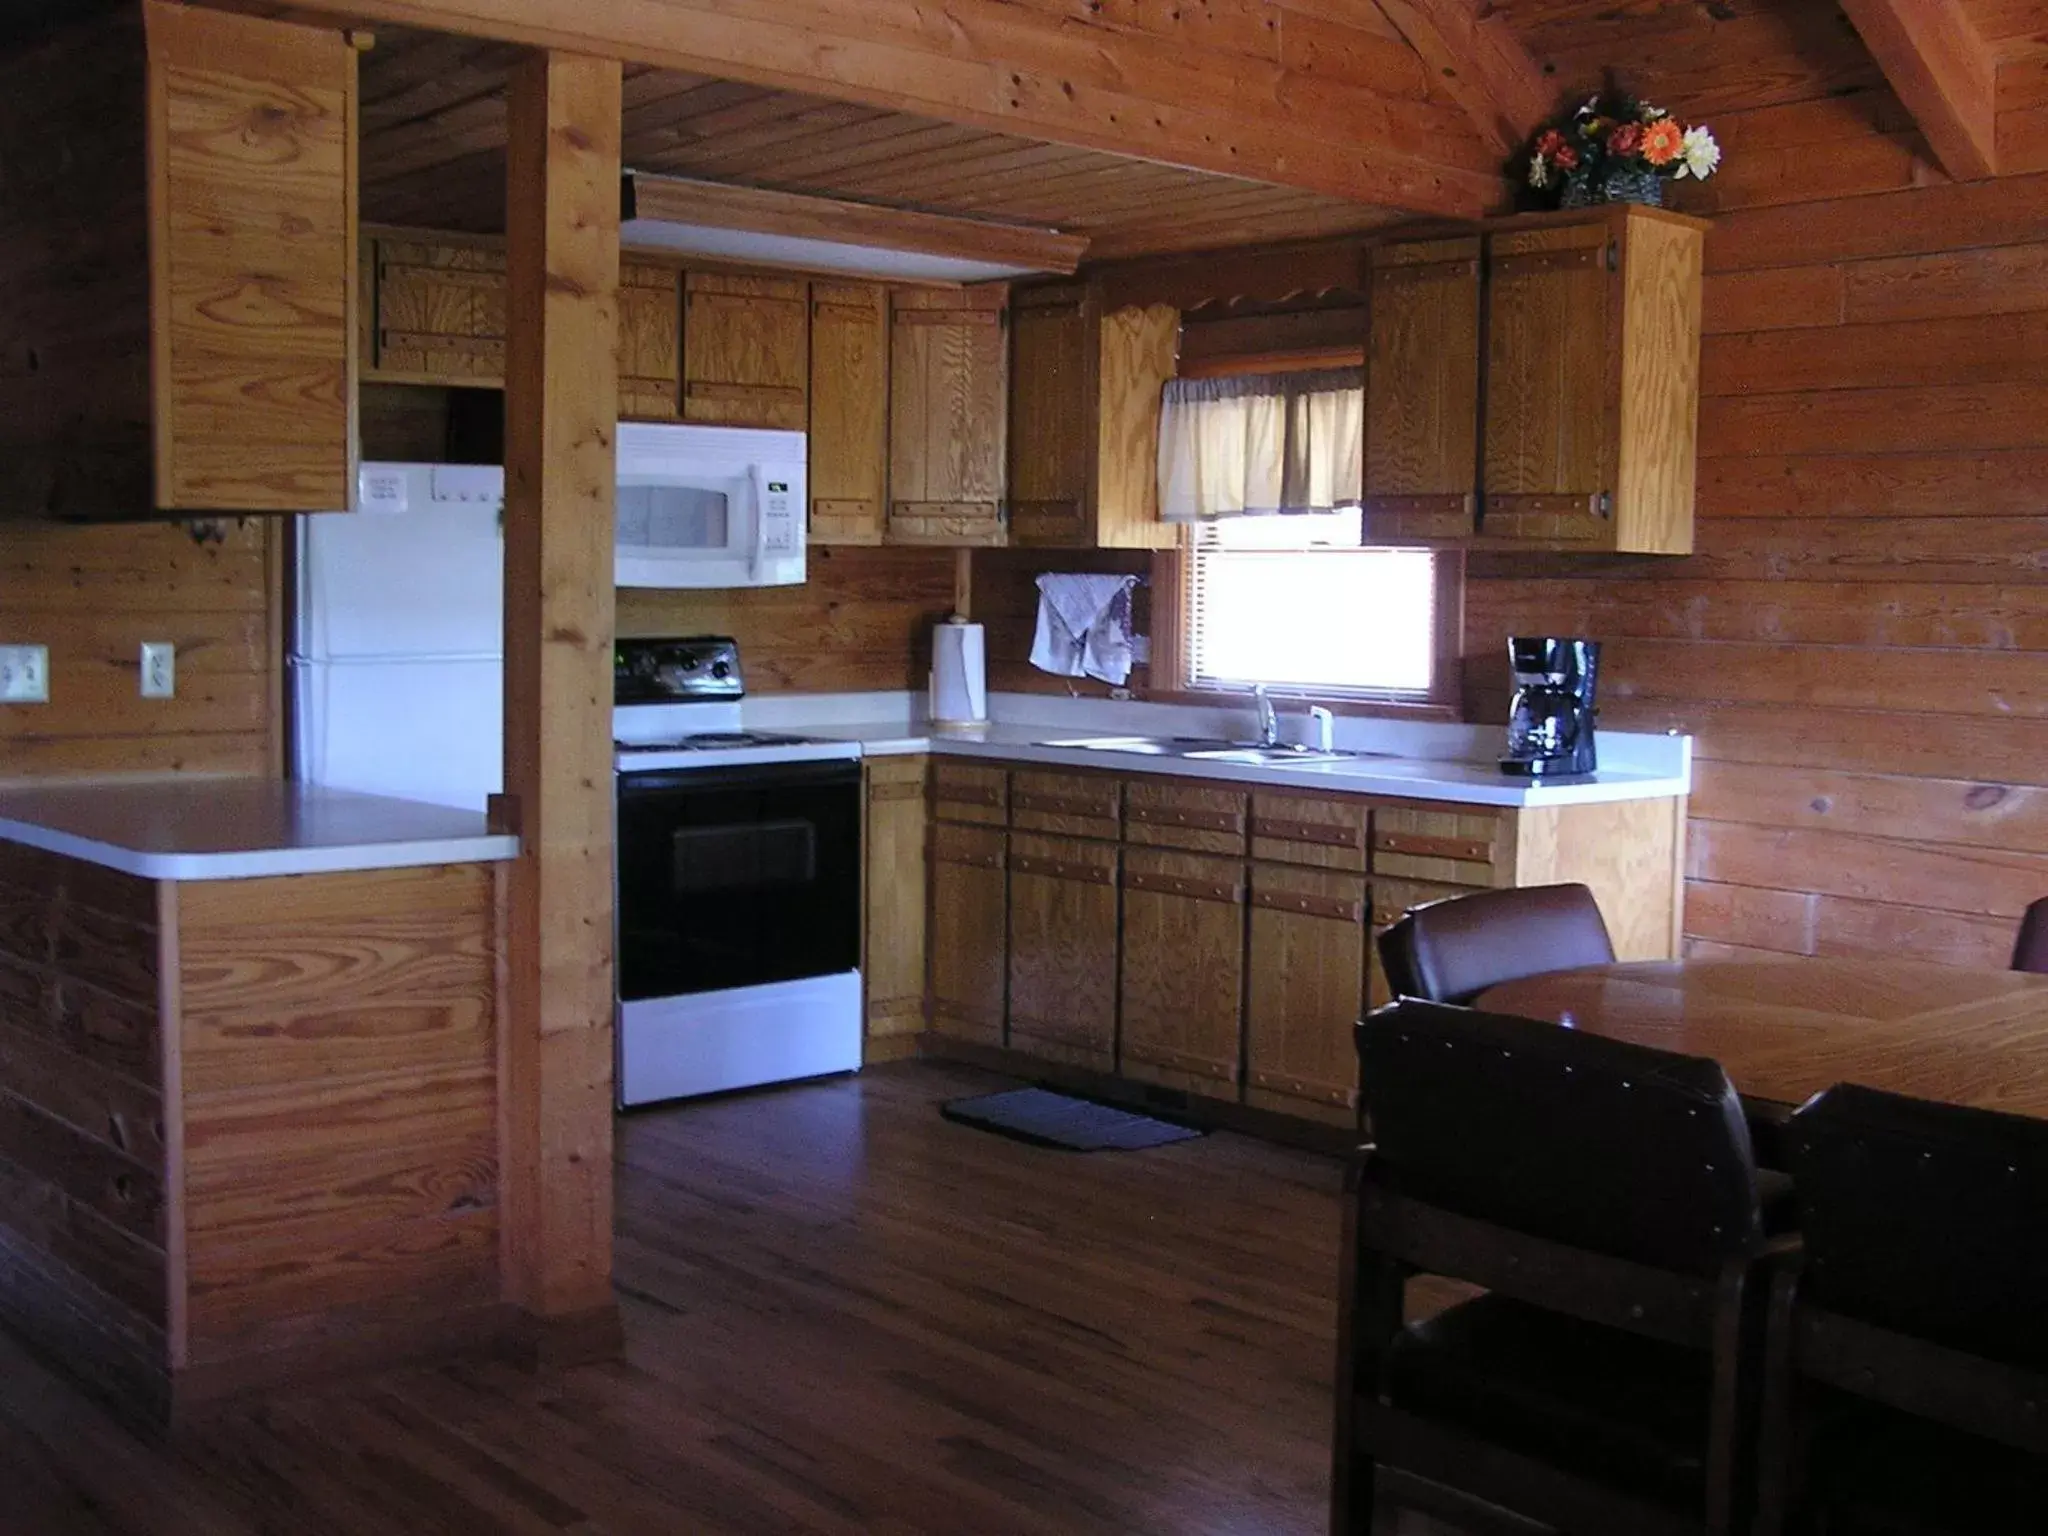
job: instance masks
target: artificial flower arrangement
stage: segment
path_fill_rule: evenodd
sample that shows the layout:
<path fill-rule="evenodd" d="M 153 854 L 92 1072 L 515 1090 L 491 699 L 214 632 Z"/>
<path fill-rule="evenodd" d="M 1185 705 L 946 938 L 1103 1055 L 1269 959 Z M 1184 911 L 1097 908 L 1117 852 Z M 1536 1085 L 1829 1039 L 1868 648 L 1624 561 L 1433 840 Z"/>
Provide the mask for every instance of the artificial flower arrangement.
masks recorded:
<path fill-rule="evenodd" d="M 1717 169 L 1722 153 L 1706 125 L 1684 126 L 1667 111 L 1619 93 L 1600 93 L 1588 99 L 1565 123 L 1541 129 L 1530 147 L 1527 176 L 1530 187 L 1551 195 L 1559 206 L 1581 206 L 1601 200 L 1622 200 L 1661 205 L 1663 182 L 1689 177 L 1702 181 Z"/>

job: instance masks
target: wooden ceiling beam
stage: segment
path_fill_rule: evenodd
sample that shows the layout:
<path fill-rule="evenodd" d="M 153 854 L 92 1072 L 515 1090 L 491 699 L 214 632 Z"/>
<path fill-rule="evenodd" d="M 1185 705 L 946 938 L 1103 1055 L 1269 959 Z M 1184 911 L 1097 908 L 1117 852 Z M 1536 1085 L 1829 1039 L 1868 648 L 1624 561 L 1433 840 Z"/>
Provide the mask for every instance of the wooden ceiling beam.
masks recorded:
<path fill-rule="evenodd" d="M 473 0 L 320 0 L 319 8 L 363 22 L 401 24 L 734 79 L 947 120 L 1072 146 L 1286 186 L 1422 213 L 1467 217 L 1496 209 L 1508 190 L 1477 145 L 1437 129 L 1435 104 L 1400 101 L 1257 57 L 1218 54 L 1179 39 L 1118 30 L 1081 17 L 990 0 L 950 0 L 942 7 L 870 0 Z"/>
<path fill-rule="evenodd" d="M 1378 0 L 1381 8 L 1422 60 L 1430 77 L 1448 93 L 1499 153 L 1512 156 L 1534 134 L 1555 107 L 1556 88 L 1504 21 L 1478 0 Z"/>
<path fill-rule="evenodd" d="M 912 211 L 862 203 L 634 172 L 628 179 L 625 217 L 913 252 L 1063 274 L 1075 272 L 1088 244 L 1087 237 L 1020 225 Z"/>
<path fill-rule="evenodd" d="M 1899 98 L 1917 124 L 1943 169 L 1958 182 L 1996 176 L 1996 61 L 1958 0 L 1842 0 L 1843 8 Z"/>

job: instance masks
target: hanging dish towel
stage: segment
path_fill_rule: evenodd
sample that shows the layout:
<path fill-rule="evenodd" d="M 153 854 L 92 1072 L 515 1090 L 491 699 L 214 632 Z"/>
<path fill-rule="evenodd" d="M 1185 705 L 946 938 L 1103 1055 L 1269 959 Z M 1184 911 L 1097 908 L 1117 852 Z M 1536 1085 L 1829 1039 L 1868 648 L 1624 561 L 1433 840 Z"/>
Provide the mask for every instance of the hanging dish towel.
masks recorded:
<path fill-rule="evenodd" d="M 1131 632 L 1131 592 L 1139 578 L 1130 575 L 1042 574 L 1036 579 L 1040 595 L 1035 637 L 1030 660 L 1040 670 L 1066 677 L 1091 677 L 1119 686 L 1127 681 L 1134 661 Z"/>

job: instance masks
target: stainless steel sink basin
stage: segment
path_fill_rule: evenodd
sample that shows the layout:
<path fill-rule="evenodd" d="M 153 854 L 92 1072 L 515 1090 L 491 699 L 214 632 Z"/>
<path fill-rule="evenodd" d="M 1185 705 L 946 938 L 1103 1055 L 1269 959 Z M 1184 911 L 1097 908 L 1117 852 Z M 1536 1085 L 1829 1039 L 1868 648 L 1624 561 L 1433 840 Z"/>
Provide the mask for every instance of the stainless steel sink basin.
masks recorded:
<path fill-rule="evenodd" d="M 1258 742 L 1223 738 L 1118 736 L 1059 739 L 1039 743 L 1047 747 L 1242 764 L 1252 766 L 1311 764 L 1390 755 L 1381 753 L 1336 750 L 1326 751 L 1297 744 L 1268 745 Z"/>

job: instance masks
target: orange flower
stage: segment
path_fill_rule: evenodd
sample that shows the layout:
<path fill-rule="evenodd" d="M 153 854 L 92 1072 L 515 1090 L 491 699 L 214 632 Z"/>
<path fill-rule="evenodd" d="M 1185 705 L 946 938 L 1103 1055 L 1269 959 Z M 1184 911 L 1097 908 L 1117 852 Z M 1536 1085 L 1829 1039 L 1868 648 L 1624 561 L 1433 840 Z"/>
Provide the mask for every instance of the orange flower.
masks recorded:
<path fill-rule="evenodd" d="M 1662 167 L 1676 160 L 1683 151 L 1683 132 L 1675 120 L 1666 118 L 1645 126 L 1640 143 L 1640 153 L 1651 166 Z"/>

